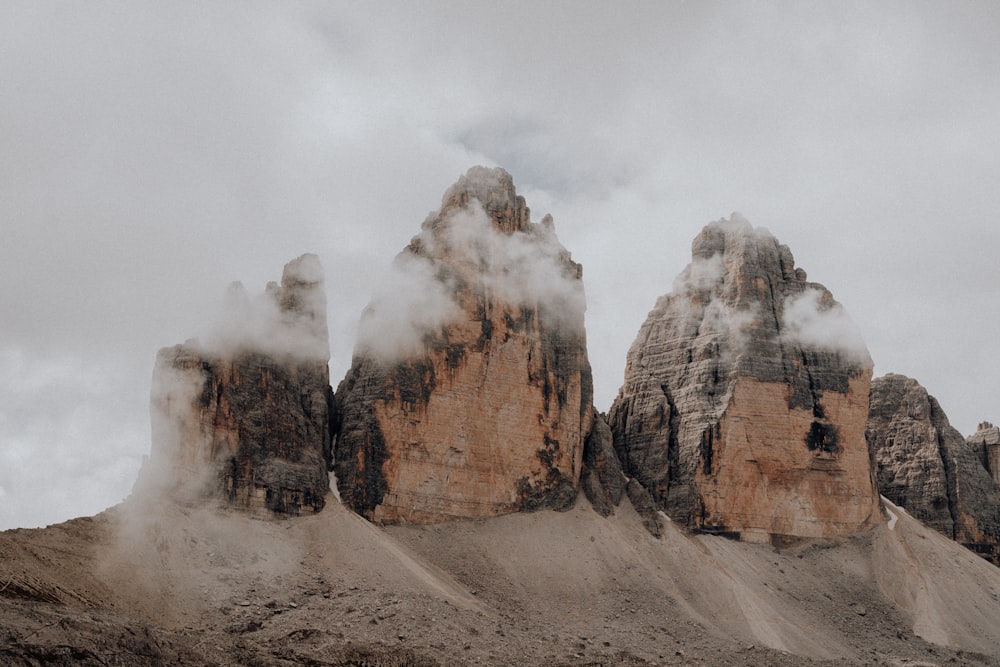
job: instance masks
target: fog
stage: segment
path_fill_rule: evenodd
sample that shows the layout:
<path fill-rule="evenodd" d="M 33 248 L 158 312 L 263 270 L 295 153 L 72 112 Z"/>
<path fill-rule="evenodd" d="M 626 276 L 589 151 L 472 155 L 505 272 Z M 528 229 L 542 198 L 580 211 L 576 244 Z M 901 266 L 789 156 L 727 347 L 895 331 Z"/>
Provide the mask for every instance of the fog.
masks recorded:
<path fill-rule="evenodd" d="M 585 305 L 583 285 L 569 259 L 569 253 L 557 241 L 551 216 L 538 223 L 529 223 L 525 229 L 506 233 L 495 225 L 479 201 L 474 198 L 466 208 L 446 213 L 442 219 L 439 213 L 432 215 L 408 247 L 396 257 L 383 278 L 376 284 L 373 299 L 363 313 L 359 329 L 356 353 L 391 363 L 423 352 L 426 338 L 468 316 L 459 300 L 463 289 L 513 308 L 525 306 L 544 310 L 549 326 L 578 330 L 583 324 Z"/>
<path fill-rule="evenodd" d="M 321 262 L 315 254 L 305 254 L 285 266 L 281 284 L 269 282 L 261 295 L 251 298 L 241 281 L 232 283 L 227 290 L 219 313 L 212 328 L 204 337 L 192 345 L 203 354 L 226 357 L 245 351 L 280 357 L 287 356 L 303 360 L 329 360 L 329 350 L 325 287 Z"/>
<path fill-rule="evenodd" d="M 782 325 L 781 338 L 785 341 L 809 349 L 836 353 L 852 365 L 869 366 L 872 361 L 859 329 L 847 313 L 843 306 L 833 300 L 829 293 L 810 287 L 800 294 L 787 297 L 782 308 Z"/>
<path fill-rule="evenodd" d="M 125 497 L 150 446 L 149 388 L 156 351 L 210 331 L 227 285 L 240 279 L 255 296 L 283 263 L 310 251 L 326 268 L 332 380 L 345 376 L 358 338 L 358 321 L 392 262 L 451 184 L 472 165 L 504 166 L 538 219 L 551 212 L 563 244 L 583 267 L 588 342 L 598 408 L 606 411 L 622 381 L 626 352 L 648 312 L 690 260 L 691 241 L 705 224 L 735 209 L 788 244 L 812 279 L 827 286 L 859 327 L 879 375 L 892 371 L 916 377 L 940 402 L 955 427 L 968 435 L 981 420 L 998 421 L 1000 285 L 996 279 L 1000 168 L 1000 5 L 989 1 L 844 3 L 455 3 L 235 2 L 183 4 L 11 0 L 0 6 L 0 230 L 0 527 L 39 525 L 97 511 Z"/>

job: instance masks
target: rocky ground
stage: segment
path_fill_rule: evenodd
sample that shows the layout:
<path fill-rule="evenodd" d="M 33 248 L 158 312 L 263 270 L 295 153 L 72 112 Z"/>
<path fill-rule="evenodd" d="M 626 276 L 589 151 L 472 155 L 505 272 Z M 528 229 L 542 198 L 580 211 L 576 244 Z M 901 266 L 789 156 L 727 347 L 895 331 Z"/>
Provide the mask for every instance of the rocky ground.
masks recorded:
<path fill-rule="evenodd" d="M 129 502 L 100 515 L 38 530 L 0 532 L 0 663 L 16 665 L 133 665 L 137 664 L 300 665 L 1000 665 L 1000 571 L 890 506 L 894 517 L 867 534 L 845 540 L 804 542 L 779 548 L 687 534 L 669 525 L 661 539 L 652 538 L 626 502 L 611 519 L 599 517 L 582 498 L 569 513 L 543 512 L 422 527 L 378 528 L 345 510 L 332 497 L 323 513 L 306 518 L 267 522 L 231 512 Z"/>

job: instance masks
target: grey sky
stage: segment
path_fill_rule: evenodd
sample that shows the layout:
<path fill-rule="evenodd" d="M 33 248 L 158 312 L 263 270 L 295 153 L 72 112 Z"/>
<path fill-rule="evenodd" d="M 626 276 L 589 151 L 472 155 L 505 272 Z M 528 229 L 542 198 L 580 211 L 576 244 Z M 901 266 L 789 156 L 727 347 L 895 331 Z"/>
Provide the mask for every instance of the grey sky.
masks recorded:
<path fill-rule="evenodd" d="M 705 223 L 736 211 L 788 244 L 811 280 L 824 283 L 858 323 L 880 374 L 892 371 L 914 376 L 939 400 L 955 426 L 968 435 L 982 419 L 1000 420 L 995 388 L 1000 373 L 997 253 L 1000 248 L 1000 49 L 1000 4 L 949 2 L 815 3 L 652 2 L 648 3 L 145 3 L 7 2 L 0 5 L 0 391 L 0 527 L 39 525 L 97 511 L 126 495 L 149 444 L 148 385 L 157 349 L 208 331 L 230 281 L 240 279 L 254 294 L 302 252 L 317 252 L 326 269 L 334 382 L 346 373 L 360 314 L 374 283 L 450 185 L 473 164 L 504 166 L 538 219 L 551 212 L 560 240 L 584 266 L 589 344 L 599 410 L 607 410 L 621 382 L 626 351 L 648 311 L 689 261 L 691 241 Z"/>

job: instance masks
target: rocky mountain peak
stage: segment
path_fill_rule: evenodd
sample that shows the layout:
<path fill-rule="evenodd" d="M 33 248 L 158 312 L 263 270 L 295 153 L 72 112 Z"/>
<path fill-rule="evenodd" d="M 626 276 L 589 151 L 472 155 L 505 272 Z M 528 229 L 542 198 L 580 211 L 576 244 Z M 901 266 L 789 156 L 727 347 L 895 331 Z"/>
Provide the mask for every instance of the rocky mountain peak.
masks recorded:
<path fill-rule="evenodd" d="M 748 304 L 757 304 L 760 300 L 758 281 L 774 272 L 784 281 L 805 281 L 805 272 L 796 273 L 793 256 L 788 246 L 781 244 L 766 228 L 755 228 L 738 213 L 734 213 L 727 219 L 723 218 L 705 226 L 692 243 L 692 257 L 695 262 L 699 260 L 710 261 L 717 256 L 736 265 L 729 271 L 730 282 L 726 287 L 734 293 L 729 297 Z"/>
<path fill-rule="evenodd" d="M 877 500 L 863 437 L 872 361 L 856 327 L 824 286 L 806 281 L 805 272 L 796 269 L 790 250 L 767 232 L 736 215 L 708 224 L 692 243 L 692 261 L 674 282 L 673 291 L 658 300 L 628 353 L 625 382 L 609 415 L 617 449 L 627 474 L 638 479 L 672 518 L 702 529 L 736 533 L 749 540 L 784 535 L 817 536 L 855 531 L 870 524 L 877 515 Z M 829 493 L 833 478 L 844 479 L 836 496 Z"/>
<path fill-rule="evenodd" d="M 380 522 L 434 522 L 456 517 L 480 517 L 545 507 L 566 508 L 573 502 L 581 471 L 583 444 L 593 421 L 591 373 L 586 351 L 581 270 L 556 238 L 550 218 L 543 224 L 531 223 L 523 198 L 516 194 L 509 173 L 476 166 L 446 192 L 441 209 L 422 225 L 422 232 L 396 257 L 384 288 L 375 294 L 363 317 L 352 368 L 336 392 L 341 419 L 336 444 L 336 468 L 342 499 L 358 512 Z"/>
<path fill-rule="evenodd" d="M 1000 487 L 1000 429 L 990 422 L 984 422 L 979 424 L 976 432 L 967 439 L 967 443 L 978 456 L 996 484 Z"/>
<path fill-rule="evenodd" d="M 507 234 L 527 229 L 530 219 L 530 212 L 523 197 L 517 195 L 512 176 L 502 168 L 489 168 L 481 166 L 473 167 L 445 192 L 439 212 L 427 222 L 432 224 L 468 207 L 472 201 L 477 201 L 497 229 Z"/>
<path fill-rule="evenodd" d="M 978 424 L 976 433 L 969 437 L 969 441 L 981 442 L 988 445 L 1000 445 L 1000 429 L 991 422 L 985 421 Z"/>
<path fill-rule="evenodd" d="M 252 300 L 239 282 L 229 286 L 221 317 L 214 330 L 204 341 L 193 340 L 159 351 L 151 389 L 152 455 L 137 486 L 138 492 L 164 494 L 180 500 L 202 502 L 208 497 L 257 514 L 297 514 L 321 510 L 329 487 L 328 462 L 331 456 L 331 422 L 332 394 L 329 381 L 326 306 L 322 268 L 316 255 L 305 255 L 285 265 L 281 283 L 269 283 L 263 295 Z"/>
<path fill-rule="evenodd" d="M 1000 562 L 1000 487 L 991 475 L 990 454 L 996 461 L 998 448 L 987 445 L 993 434 L 989 425 L 967 441 L 950 424 L 939 402 L 916 380 L 900 374 L 889 374 L 872 381 L 870 409 L 866 434 L 875 464 L 879 490 L 884 496 L 930 526 L 996 563 Z"/>

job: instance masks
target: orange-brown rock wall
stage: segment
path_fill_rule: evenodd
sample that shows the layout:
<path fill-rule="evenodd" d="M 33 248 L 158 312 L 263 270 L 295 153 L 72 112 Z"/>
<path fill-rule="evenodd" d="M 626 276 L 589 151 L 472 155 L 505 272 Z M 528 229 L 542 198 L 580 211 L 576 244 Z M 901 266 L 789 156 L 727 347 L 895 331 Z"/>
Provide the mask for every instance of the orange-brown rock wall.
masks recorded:
<path fill-rule="evenodd" d="M 573 503 L 580 477 L 584 442 L 593 421 L 591 370 L 586 356 L 581 270 L 555 238 L 550 219 L 535 224 L 505 171 L 473 169 L 445 195 L 440 212 L 432 216 L 393 266 L 404 275 L 399 290 L 411 296 L 377 294 L 365 315 L 352 368 L 336 392 L 339 414 L 334 465 L 342 500 L 356 511 L 376 521 L 426 523 L 455 518 L 473 518 L 541 508 L 566 508 Z M 420 290 L 406 292 L 416 282 Z"/>
<path fill-rule="evenodd" d="M 571 484 L 578 478 L 582 460 L 582 430 L 589 426 L 576 414 L 567 420 L 554 392 L 546 395 L 544 383 L 535 384 L 525 359 L 539 353 L 537 344 L 523 333 L 504 331 L 502 321 L 497 324 L 492 341 L 481 350 L 468 351 L 453 369 L 441 355 L 434 359 L 434 374 L 438 383 L 426 403 L 408 404 L 397 392 L 395 398 L 373 405 L 385 440 L 403 445 L 391 450 L 382 468 L 389 491 L 372 515 L 376 521 L 425 523 L 455 517 L 483 517 L 521 509 L 533 488 L 546 485 L 552 470 L 562 471 Z M 565 387 L 565 403 L 578 406 L 584 401 L 582 384 L 578 378 Z M 465 329 L 478 328 L 480 322 L 470 322 Z"/>
<path fill-rule="evenodd" d="M 869 455 L 864 435 L 870 377 L 869 373 L 851 379 L 848 393 L 824 392 L 821 397 L 828 423 L 837 425 L 837 451 L 810 450 L 805 444 L 816 420 L 812 410 L 788 408 L 789 387 L 784 383 L 762 382 L 748 378 L 738 380 L 728 407 L 714 431 L 717 435 L 707 450 L 712 452 L 711 462 L 702 458 L 696 481 L 704 505 L 703 529 L 739 533 L 746 540 L 783 535 L 807 537 L 828 537 L 855 532 L 876 522 L 879 515 L 871 478 Z"/>

